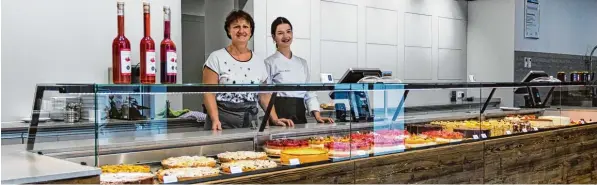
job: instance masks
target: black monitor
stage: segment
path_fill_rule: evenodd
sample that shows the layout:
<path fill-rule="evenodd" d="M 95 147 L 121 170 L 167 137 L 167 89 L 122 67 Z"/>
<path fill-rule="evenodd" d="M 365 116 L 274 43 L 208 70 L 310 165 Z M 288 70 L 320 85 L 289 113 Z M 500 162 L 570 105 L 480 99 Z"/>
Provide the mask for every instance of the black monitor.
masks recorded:
<path fill-rule="evenodd" d="M 381 70 L 376 68 L 349 68 L 344 74 L 338 83 L 356 83 L 360 80 L 365 77 L 370 76 L 382 77 L 382 73 L 383 74 Z"/>

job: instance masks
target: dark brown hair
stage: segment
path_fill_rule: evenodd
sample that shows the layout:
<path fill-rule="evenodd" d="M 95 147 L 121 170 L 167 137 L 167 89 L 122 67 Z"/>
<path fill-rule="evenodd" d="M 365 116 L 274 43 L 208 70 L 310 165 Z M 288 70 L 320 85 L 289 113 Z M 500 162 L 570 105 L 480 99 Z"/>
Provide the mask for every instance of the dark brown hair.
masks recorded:
<path fill-rule="evenodd" d="M 226 19 L 224 27 L 225 30 L 228 38 L 231 39 L 231 35 L 229 33 L 229 26 L 234 22 L 243 19 L 247 21 L 250 24 L 251 28 L 251 37 L 253 37 L 255 28 L 254 30 L 255 25 L 254 21 L 250 14 L 242 10 L 233 10 L 226 18 Z"/>
<path fill-rule="evenodd" d="M 275 33 L 278 25 L 285 24 L 289 24 L 289 25 L 292 31 L 293 27 L 289 20 L 284 17 L 278 17 L 272 22 L 271 27 L 271 32 L 272 38 L 275 38 Z"/>

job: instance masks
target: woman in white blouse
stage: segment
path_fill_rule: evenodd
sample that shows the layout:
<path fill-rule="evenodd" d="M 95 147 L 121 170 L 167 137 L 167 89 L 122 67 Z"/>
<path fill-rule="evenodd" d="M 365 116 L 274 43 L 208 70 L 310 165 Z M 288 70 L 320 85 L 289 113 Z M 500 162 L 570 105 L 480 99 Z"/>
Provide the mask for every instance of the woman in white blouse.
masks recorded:
<path fill-rule="evenodd" d="M 263 58 L 257 56 L 247 47 L 248 43 L 254 32 L 254 22 L 251 16 L 247 13 L 241 10 L 231 11 L 226 20 L 224 28 L 227 34 L 228 38 L 232 40 L 232 44 L 225 48 L 212 52 L 205 63 L 203 70 L 203 83 L 208 84 L 263 84 L 269 81 Z M 205 130 L 218 130 L 236 128 L 246 128 L 251 126 L 251 122 L 257 121 L 257 101 L 259 101 L 264 111 L 269 103 L 271 93 L 260 93 L 240 92 L 238 93 L 206 93 L 204 96 L 204 102 L 207 110 L 208 116 L 205 126 Z M 279 119 L 273 107 L 269 122 L 275 125 L 284 126 L 294 126 L 293 122 L 288 119 Z"/>
<path fill-rule="evenodd" d="M 306 60 L 293 54 L 290 48 L 293 38 L 292 24 L 285 17 L 279 17 L 272 22 L 271 29 L 271 34 L 277 49 L 276 53 L 266 59 L 265 62 L 269 77 L 274 84 L 302 84 L 309 83 L 310 74 Z M 307 123 L 306 115 L 307 109 L 315 118 L 318 123 L 331 123 L 335 122 L 332 118 L 322 117 L 319 110 L 319 103 L 314 92 L 296 91 L 291 92 L 280 92 L 275 103 L 275 107 L 278 107 L 277 114 L 281 117 L 290 118 L 294 123 L 299 124 Z"/>

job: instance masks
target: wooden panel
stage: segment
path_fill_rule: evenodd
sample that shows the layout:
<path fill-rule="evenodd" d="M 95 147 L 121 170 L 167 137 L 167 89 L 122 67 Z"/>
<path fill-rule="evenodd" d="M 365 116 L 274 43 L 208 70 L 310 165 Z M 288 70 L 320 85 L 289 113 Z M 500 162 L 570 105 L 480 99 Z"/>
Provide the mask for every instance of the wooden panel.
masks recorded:
<path fill-rule="evenodd" d="M 594 135 L 597 131 L 597 125 L 588 125 L 580 127 L 564 129 L 489 140 L 485 141 L 453 145 L 389 155 L 373 157 L 342 162 L 255 175 L 211 182 L 209 183 L 278 183 L 311 184 L 330 183 L 389 184 L 423 183 L 428 184 L 440 183 L 445 184 L 471 184 L 536 183 L 540 184 L 567 183 L 597 183 L 597 139 Z"/>
<path fill-rule="evenodd" d="M 353 162 L 349 161 L 341 162 L 329 164 L 292 169 L 287 170 L 242 177 L 208 182 L 210 184 L 257 184 L 255 183 L 264 184 L 340 184 L 353 183 L 354 175 L 353 177 L 354 169 Z"/>
<path fill-rule="evenodd" d="M 485 147 L 485 183 L 588 183 L 597 181 L 593 176 L 593 172 L 595 169 L 595 159 L 597 144 L 595 140 L 595 136 L 597 126 L 593 125 L 564 129 L 553 131 L 505 138 L 487 141 Z"/>

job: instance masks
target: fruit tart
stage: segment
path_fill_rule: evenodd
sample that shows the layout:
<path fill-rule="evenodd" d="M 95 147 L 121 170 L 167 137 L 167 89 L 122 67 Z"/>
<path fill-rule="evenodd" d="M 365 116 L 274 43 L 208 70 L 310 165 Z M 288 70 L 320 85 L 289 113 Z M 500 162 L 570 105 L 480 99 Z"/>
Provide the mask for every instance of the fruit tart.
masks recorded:
<path fill-rule="evenodd" d="M 328 143 L 336 141 L 348 141 L 348 139 L 340 137 L 330 136 L 323 137 L 319 136 L 315 137 L 310 137 L 308 143 L 309 143 L 309 147 L 314 148 L 325 149 L 325 144 Z"/>
<path fill-rule="evenodd" d="M 290 149 L 305 148 L 309 147 L 309 142 L 306 140 L 283 139 L 277 139 L 275 140 L 271 140 L 267 141 L 264 147 L 264 149 L 267 154 L 267 155 L 274 156 L 279 156 L 282 150 L 286 149 Z"/>
<path fill-rule="evenodd" d="M 405 140 L 405 144 L 406 148 L 415 148 L 429 146 L 434 145 L 436 144 L 433 139 L 425 137 L 422 137 L 418 135 L 412 135 L 412 136 L 406 139 Z"/>
<path fill-rule="evenodd" d="M 462 133 L 458 132 L 437 131 L 429 131 L 424 133 L 421 135 L 431 139 L 432 139 L 437 143 L 443 144 L 442 143 L 458 142 L 463 140 L 464 136 Z"/>

